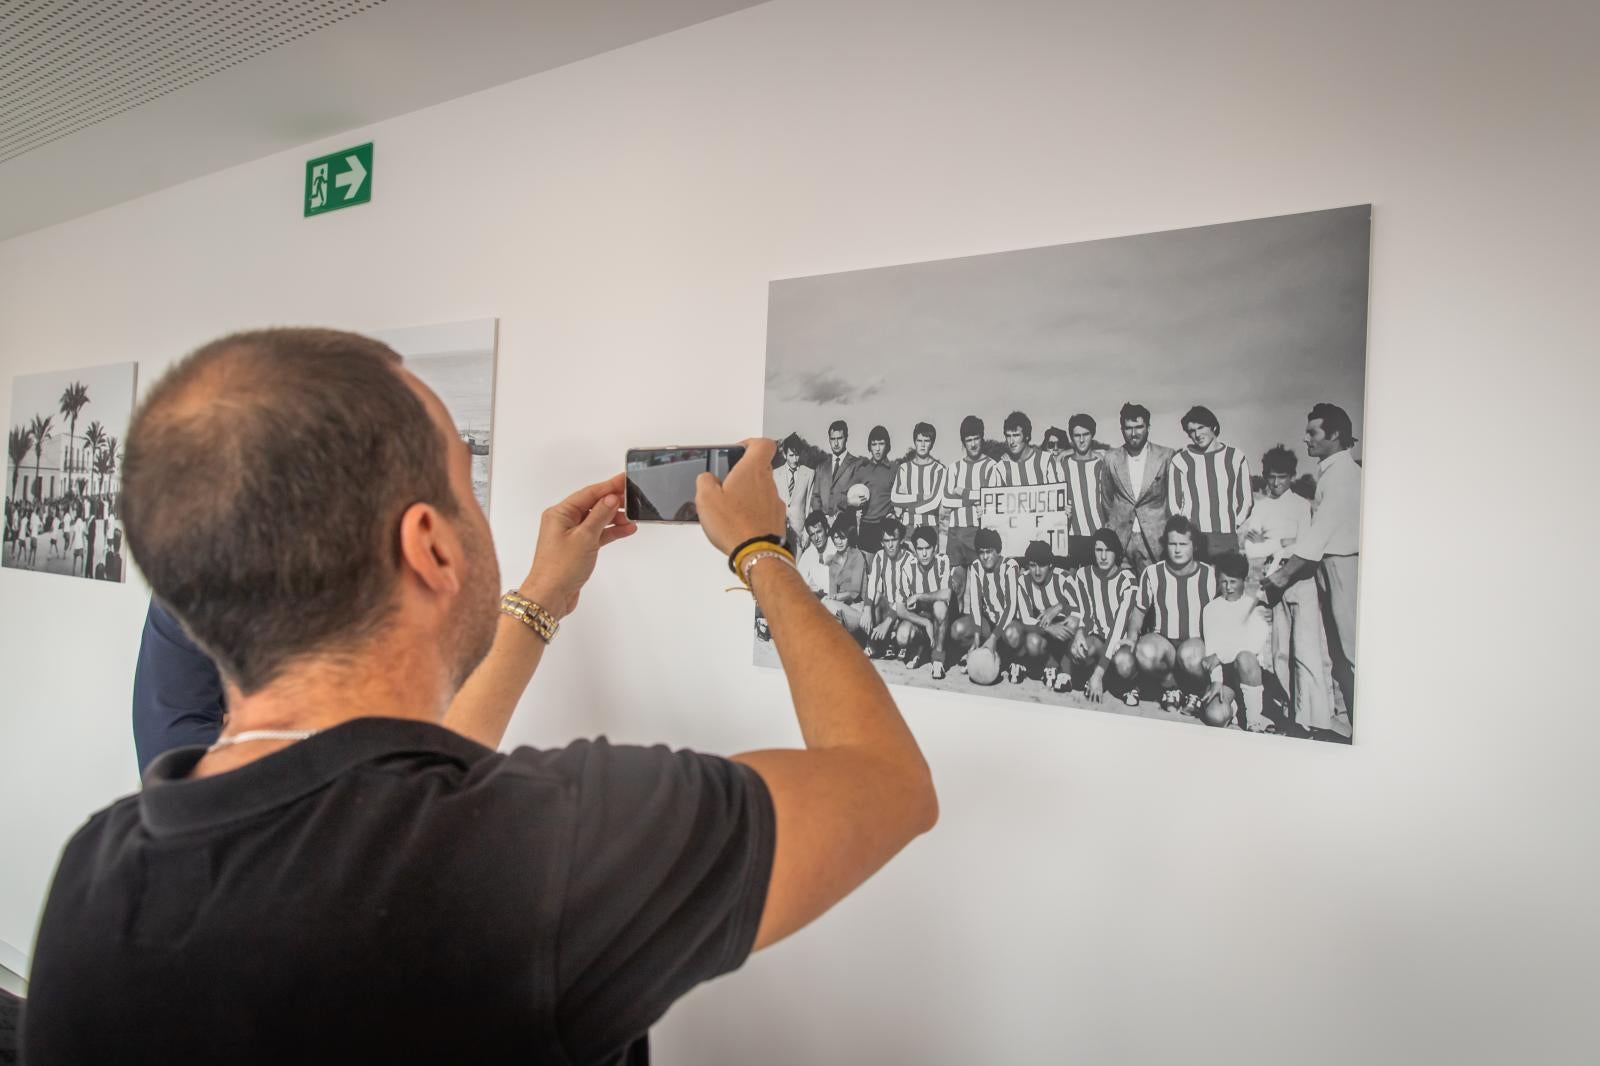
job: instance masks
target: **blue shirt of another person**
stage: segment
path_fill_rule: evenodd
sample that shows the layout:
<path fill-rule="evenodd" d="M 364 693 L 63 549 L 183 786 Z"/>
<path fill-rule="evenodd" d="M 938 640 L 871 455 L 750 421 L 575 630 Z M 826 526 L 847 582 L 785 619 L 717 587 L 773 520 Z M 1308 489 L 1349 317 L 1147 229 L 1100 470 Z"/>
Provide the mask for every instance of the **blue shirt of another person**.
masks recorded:
<path fill-rule="evenodd" d="M 220 734 L 225 708 L 219 672 L 207 655 L 189 638 L 175 618 L 153 598 L 148 608 L 134 680 L 132 706 L 132 723 L 140 777 L 153 761 L 162 754 L 177 747 L 212 744 Z"/>

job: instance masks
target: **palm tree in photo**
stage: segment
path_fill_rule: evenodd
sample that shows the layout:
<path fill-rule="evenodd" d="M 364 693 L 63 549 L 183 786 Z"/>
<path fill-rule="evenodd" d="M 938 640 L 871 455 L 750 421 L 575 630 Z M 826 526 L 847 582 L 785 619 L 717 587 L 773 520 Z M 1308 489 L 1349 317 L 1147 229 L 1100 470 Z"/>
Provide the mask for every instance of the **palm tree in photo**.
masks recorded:
<path fill-rule="evenodd" d="M 107 437 L 104 427 L 98 420 L 92 420 L 86 428 L 83 438 L 87 462 L 92 466 L 100 451 L 104 447 Z"/>
<path fill-rule="evenodd" d="M 107 436 L 106 455 L 107 459 L 105 475 L 105 479 L 102 483 L 102 492 L 112 492 L 112 482 L 120 463 L 125 462 L 125 451 L 115 436 Z"/>
<path fill-rule="evenodd" d="M 113 453 L 108 449 L 98 452 L 94 460 L 94 472 L 102 479 L 101 484 L 106 484 L 114 470 L 116 461 Z"/>
<path fill-rule="evenodd" d="M 76 435 L 76 421 L 79 413 L 89 401 L 88 389 L 83 383 L 75 381 L 65 387 L 59 401 L 60 414 L 69 419 L 69 436 L 62 470 L 70 492 L 72 484 L 71 471 L 76 466 L 74 454 Z"/>
<path fill-rule="evenodd" d="M 9 429 L 8 440 L 8 457 L 13 466 L 13 475 L 10 493 L 11 500 L 16 501 L 17 483 L 20 477 L 21 465 L 31 447 L 31 438 L 28 430 L 18 427 Z"/>
<path fill-rule="evenodd" d="M 32 447 L 35 457 L 35 472 L 34 495 L 36 500 L 42 501 L 43 493 L 39 475 L 42 461 L 42 450 L 45 442 L 53 436 L 53 418 L 36 415 L 28 431 L 32 439 Z"/>

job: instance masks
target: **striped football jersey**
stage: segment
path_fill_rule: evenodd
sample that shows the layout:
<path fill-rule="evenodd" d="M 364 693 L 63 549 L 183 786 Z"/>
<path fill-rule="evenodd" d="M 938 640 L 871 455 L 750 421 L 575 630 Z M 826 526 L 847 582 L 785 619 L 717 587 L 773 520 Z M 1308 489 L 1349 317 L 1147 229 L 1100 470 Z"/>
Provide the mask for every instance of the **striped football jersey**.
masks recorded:
<path fill-rule="evenodd" d="M 1084 614 L 1083 625 L 1088 632 L 1112 644 L 1124 636 L 1128 617 L 1134 602 L 1138 582 L 1131 570 L 1121 567 L 1105 575 L 1092 566 L 1085 566 L 1074 572 L 1073 579 Z"/>
<path fill-rule="evenodd" d="M 937 526 L 940 508 L 944 505 L 944 490 L 947 468 L 936 460 L 920 465 L 914 460 L 905 460 L 898 465 L 890 501 L 896 506 L 896 516 L 909 530 L 917 526 Z"/>
<path fill-rule="evenodd" d="M 1170 461 L 1168 480 L 1168 505 L 1170 514 L 1186 516 L 1203 533 L 1238 533 L 1251 511 L 1253 497 L 1248 464 L 1243 452 L 1231 446 L 1224 446 L 1202 454 L 1186 448 L 1175 452 Z"/>
<path fill-rule="evenodd" d="M 1071 581 L 1060 571 L 1052 568 L 1048 571 L 1044 582 L 1035 584 L 1026 565 L 1019 569 L 1017 584 L 1019 618 L 1026 625 L 1039 625 L 1046 611 L 1059 605 L 1064 607 L 1053 620 L 1065 623 L 1074 615 L 1079 613 L 1078 591 Z"/>
<path fill-rule="evenodd" d="M 922 566 L 916 556 L 915 551 L 910 551 L 899 562 L 897 581 L 899 593 L 897 602 L 904 602 L 910 595 L 937 593 L 949 585 L 951 565 L 947 554 L 937 553 L 928 567 Z"/>
<path fill-rule="evenodd" d="M 1007 487 L 1021 487 L 1057 483 L 1063 480 L 1061 471 L 1055 457 L 1039 448 L 1033 448 L 1031 454 L 1025 453 L 1021 459 L 1014 459 L 1008 454 L 998 461 L 995 485 Z"/>
<path fill-rule="evenodd" d="M 984 569 L 981 562 L 973 562 L 968 568 L 966 603 L 968 613 L 976 616 L 980 610 L 984 619 L 996 625 L 1009 621 L 1016 605 L 1017 598 L 1018 562 L 1014 559 L 1003 559 L 993 572 Z"/>
<path fill-rule="evenodd" d="M 1157 562 L 1146 567 L 1140 579 L 1137 603 L 1153 620 L 1151 631 L 1174 641 L 1203 637 L 1202 613 L 1205 605 L 1221 593 L 1216 570 L 1207 563 L 1197 563 L 1195 571 L 1186 576 L 1175 575 L 1166 562 Z"/>
<path fill-rule="evenodd" d="M 996 470 L 994 461 L 981 454 L 977 460 L 968 459 L 964 454 L 947 465 L 944 489 L 944 505 L 953 509 L 951 525 L 958 528 L 975 527 L 979 524 L 979 505 L 967 499 L 968 492 L 975 494 L 983 488 L 995 484 Z"/>
<path fill-rule="evenodd" d="M 1104 459 L 1102 453 L 1093 453 L 1087 458 L 1080 458 L 1074 454 L 1067 457 L 1062 464 L 1064 479 L 1069 485 L 1072 510 L 1069 532 L 1072 536 L 1090 537 L 1106 524 L 1100 491 L 1099 468 Z"/>
<path fill-rule="evenodd" d="M 898 568 L 911 553 L 902 545 L 896 549 L 893 559 L 886 550 L 881 549 L 873 553 L 869 564 L 865 592 L 866 602 L 876 605 L 881 602 L 892 604 L 899 603 Z"/>

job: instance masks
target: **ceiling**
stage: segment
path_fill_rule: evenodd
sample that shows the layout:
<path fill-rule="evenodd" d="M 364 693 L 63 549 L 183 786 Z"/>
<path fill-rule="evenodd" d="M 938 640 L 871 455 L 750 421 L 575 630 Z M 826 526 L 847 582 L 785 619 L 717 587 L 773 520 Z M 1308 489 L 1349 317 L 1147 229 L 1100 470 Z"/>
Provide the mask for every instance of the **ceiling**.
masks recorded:
<path fill-rule="evenodd" d="M 758 0 L 105 0 L 0 0 L 0 241 L 241 163 L 578 60 L 750 6 Z"/>

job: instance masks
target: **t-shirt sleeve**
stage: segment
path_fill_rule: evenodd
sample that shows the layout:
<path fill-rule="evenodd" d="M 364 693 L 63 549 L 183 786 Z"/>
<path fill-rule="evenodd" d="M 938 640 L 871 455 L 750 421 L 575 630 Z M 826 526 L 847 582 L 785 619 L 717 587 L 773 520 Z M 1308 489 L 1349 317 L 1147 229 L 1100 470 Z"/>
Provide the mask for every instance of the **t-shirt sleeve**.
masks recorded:
<path fill-rule="evenodd" d="M 1336 508 L 1329 506 L 1325 495 L 1321 506 L 1312 509 L 1309 519 L 1304 523 L 1293 547 L 1293 555 L 1310 562 L 1319 562 L 1324 558 L 1334 531 Z"/>
<path fill-rule="evenodd" d="M 750 768 L 723 758 L 669 749 L 613 746 L 603 740 L 573 745 L 562 756 L 574 790 L 575 820 L 567 890 L 561 916 L 557 950 L 558 1030 L 569 1055 L 578 1062 L 594 1061 L 622 1047 L 658 1020 L 673 1002 L 700 983 L 738 968 L 750 954 L 764 906 L 776 840 L 772 802 L 763 780 Z"/>

